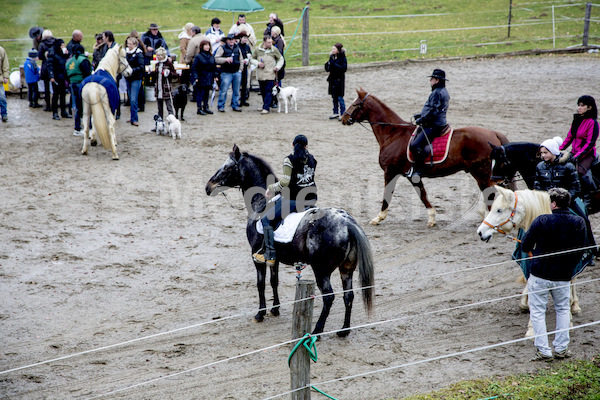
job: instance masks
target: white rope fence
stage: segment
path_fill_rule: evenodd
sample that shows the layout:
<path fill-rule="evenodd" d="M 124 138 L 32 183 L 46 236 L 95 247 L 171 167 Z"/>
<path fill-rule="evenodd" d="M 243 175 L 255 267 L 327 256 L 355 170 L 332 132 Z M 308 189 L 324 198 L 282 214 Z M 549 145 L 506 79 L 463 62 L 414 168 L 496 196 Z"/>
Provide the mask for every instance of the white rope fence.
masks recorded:
<path fill-rule="evenodd" d="M 187 330 L 249 315 L 256 311 L 248 312 L 234 315 L 213 320 L 205 321 L 195 324 L 126 341 L 96 348 L 63 356 L 2 371 L 0 371 L 0 375 L 7 374 L 13 372 L 75 357 L 107 350 L 163 336 L 180 332 Z M 568 250 L 515 260 L 504 261 L 473 267 L 439 273 L 421 277 L 423 279 L 428 279 L 489 268 L 501 265 L 529 259 L 548 257 L 595 248 L 597 246 L 587 246 L 581 248 Z M 301 299 L 281 303 L 280 306 L 291 305 L 309 299 Z M 327 295 L 333 295 L 342 294 L 350 290 L 342 290 Z M 500 300 L 521 296 L 521 294 L 500 298 Z M 359 290 L 369 288 L 375 288 L 374 287 L 358 287 L 351 290 Z M 310 298 L 323 298 L 325 295 L 316 295 Z M 336 333 L 342 330 L 330 331 L 328 333 Z M 355 328 L 365 327 L 369 325 L 360 325 Z M 258 311 L 267 311 L 270 307 Z M 452 310 L 454 308 L 443 310 L 445 311 Z M 590 281 L 581 282 L 586 283 Z"/>
<path fill-rule="evenodd" d="M 193 372 L 244 357 L 274 349 L 303 340 L 303 338 L 298 338 L 248 352 L 224 359 L 191 368 L 186 370 L 141 382 L 92 397 L 88 399 L 90 400 L 112 395 L 171 378 Z M 448 313 L 448 312 L 493 303 L 522 296 L 517 294 L 457 306 L 410 315 L 406 315 L 396 318 L 358 325 L 348 328 L 353 330 L 383 325 L 397 322 L 418 316 L 423 316 Z M 423 360 L 418 362 L 401 365 L 367 373 L 314 384 L 312 386 L 319 385 L 362 376 L 415 364 L 432 361 L 440 359 L 440 357 Z M 479 348 L 457 353 L 441 357 L 445 358 L 466 353 L 518 342 L 535 338 L 533 337 L 528 337 Z M 596 282 L 600 281 L 600 277 L 588 280 L 574 283 L 571 285 L 579 285 Z M 331 335 L 347 329 L 339 329 L 321 333 L 317 336 Z M 295 391 L 290 391 L 270 398 L 275 398 Z M 545 290 L 530 291 L 530 293 L 544 292 Z M 571 286 L 570 285 L 558 286 L 556 288 Z M 297 301 L 304 301 L 309 299 L 301 299 Z M 592 324 L 600 323 L 599 320 Z M 588 325 L 580 325 L 581 328 Z"/>
<path fill-rule="evenodd" d="M 300 388 L 282 393 L 271 397 L 265 398 L 262 400 L 269 400 L 281 397 L 302 390 L 304 390 L 313 386 L 321 386 L 333 383 L 357 378 L 390 371 L 398 369 L 449 358 L 491 349 L 534 339 L 538 337 L 565 331 L 569 331 L 594 326 L 600 324 L 600 320 L 575 326 L 565 329 L 548 332 L 546 335 L 537 335 L 530 337 L 511 340 L 480 347 L 470 349 L 453 353 L 421 360 L 388 367 L 376 370 L 330 380 L 311 384 Z"/>

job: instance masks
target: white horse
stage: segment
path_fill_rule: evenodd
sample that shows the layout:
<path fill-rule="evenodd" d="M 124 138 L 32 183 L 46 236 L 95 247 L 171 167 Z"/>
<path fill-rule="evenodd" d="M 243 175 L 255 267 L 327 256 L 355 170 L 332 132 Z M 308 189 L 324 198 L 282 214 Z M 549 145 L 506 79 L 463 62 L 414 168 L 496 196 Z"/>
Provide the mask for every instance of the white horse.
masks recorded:
<path fill-rule="evenodd" d="M 87 155 L 88 146 L 87 141 L 89 136 L 92 146 L 96 146 L 96 131 L 101 142 L 105 149 L 111 149 L 113 154 L 113 160 L 118 160 L 115 127 L 115 118 L 110 109 L 108 96 L 105 87 L 100 84 L 93 82 L 89 82 L 82 88 L 83 114 L 83 135 L 84 141 L 82 151 L 82 155 Z M 127 77 L 131 74 L 132 70 L 127 61 L 125 50 L 120 46 L 115 43 L 114 47 L 110 48 L 100 62 L 97 69 L 107 71 L 116 81 L 116 76 L 120 73 Z M 90 116 L 94 117 L 91 132 L 89 125 Z"/>
<path fill-rule="evenodd" d="M 536 217 L 543 214 L 551 214 L 550 202 L 550 198 L 547 192 L 542 191 L 522 190 L 513 191 L 496 186 L 497 195 L 492 205 L 489 213 L 477 230 L 481 240 L 489 241 L 494 233 L 497 232 L 504 234 L 512 238 L 510 234 L 517 231 L 521 228 L 527 231 Z M 571 284 L 571 314 L 577 314 L 581 312 L 575 286 Z M 523 310 L 528 310 L 528 292 L 526 284 L 521 297 L 519 307 Z M 533 328 L 530 319 L 525 337 L 534 336 Z M 524 277 L 522 277 L 522 282 L 526 283 Z"/>

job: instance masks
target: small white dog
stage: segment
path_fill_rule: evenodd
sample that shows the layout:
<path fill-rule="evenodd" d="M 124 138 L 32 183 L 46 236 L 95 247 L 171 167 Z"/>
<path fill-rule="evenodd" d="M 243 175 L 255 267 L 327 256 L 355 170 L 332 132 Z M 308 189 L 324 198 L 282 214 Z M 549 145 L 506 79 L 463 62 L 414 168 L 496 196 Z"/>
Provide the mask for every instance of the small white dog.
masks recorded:
<path fill-rule="evenodd" d="M 281 112 L 281 103 L 283 102 L 285 106 L 285 113 L 288 113 L 288 100 L 290 103 L 290 107 L 292 102 L 293 102 L 296 113 L 297 111 L 297 100 L 296 98 L 298 89 L 290 86 L 282 88 L 278 86 L 274 86 L 272 90 L 273 96 L 276 96 L 278 99 L 278 112 Z"/>
<path fill-rule="evenodd" d="M 181 124 L 179 120 L 172 114 L 167 115 L 168 130 L 173 139 L 175 140 L 176 138 L 181 139 Z"/>

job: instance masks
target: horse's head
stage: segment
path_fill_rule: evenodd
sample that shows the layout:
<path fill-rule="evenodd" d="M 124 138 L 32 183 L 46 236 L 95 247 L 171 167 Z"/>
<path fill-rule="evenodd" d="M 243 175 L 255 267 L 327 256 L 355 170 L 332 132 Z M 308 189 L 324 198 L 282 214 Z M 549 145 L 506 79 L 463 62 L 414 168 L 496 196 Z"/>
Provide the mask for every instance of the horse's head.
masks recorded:
<path fill-rule="evenodd" d="M 524 216 L 524 210 L 518 203 L 518 197 L 516 193 L 508 189 L 497 186 L 495 187 L 497 194 L 491 208 L 489 213 L 477 230 L 481 240 L 486 241 L 490 240 L 494 232 L 499 232 L 505 234 L 511 233 L 513 229 L 521 224 Z"/>
<path fill-rule="evenodd" d="M 128 77 L 131 75 L 133 71 L 127 60 L 126 56 L 126 52 L 124 48 L 124 47 L 115 44 L 114 48 L 116 53 L 118 54 L 119 64 L 117 71 L 118 74 L 123 74 L 124 77 Z"/>
<path fill-rule="evenodd" d="M 233 187 L 239 187 L 241 183 L 241 175 L 239 167 L 239 163 L 242 155 L 237 145 L 233 145 L 233 150 L 225 162 L 214 175 L 210 178 L 205 187 L 208 196 L 215 195 Z"/>
<path fill-rule="evenodd" d="M 347 125 L 351 125 L 355 122 L 365 121 L 366 117 L 366 111 L 364 105 L 365 100 L 371 95 L 361 88 L 360 89 L 356 89 L 358 96 L 357 98 L 344 113 L 341 119 L 342 124 Z"/>
<path fill-rule="evenodd" d="M 491 180 L 497 183 L 501 184 L 505 184 L 512 179 L 516 171 L 515 170 L 507 156 L 504 146 L 495 146 L 490 143 L 492 149 L 490 153 L 491 165 Z"/>

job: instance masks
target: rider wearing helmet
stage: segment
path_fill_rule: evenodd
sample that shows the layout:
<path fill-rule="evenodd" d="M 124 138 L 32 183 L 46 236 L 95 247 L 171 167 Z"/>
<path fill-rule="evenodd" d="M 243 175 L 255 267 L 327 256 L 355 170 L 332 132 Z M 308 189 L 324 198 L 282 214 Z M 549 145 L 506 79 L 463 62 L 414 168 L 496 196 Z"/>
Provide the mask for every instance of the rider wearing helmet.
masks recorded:
<path fill-rule="evenodd" d="M 252 256 L 256 263 L 265 263 L 269 266 L 274 265 L 276 259 L 274 243 L 274 230 L 282 219 L 292 212 L 304 210 L 314 206 L 317 200 L 317 188 L 314 180 L 314 176 L 317 163 L 316 159 L 308 152 L 307 147 L 308 142 L 305 135 L 297 135 L 293 141 L 294 151 L 283 160 L 283 172 L 281 180 L 268 186 L 265 193 L 267 199 L 278 194 L 282 195 L 272 202 L 272 206 L 268 205 L 261 219 L 264 233 L 264 247 Z"/>

